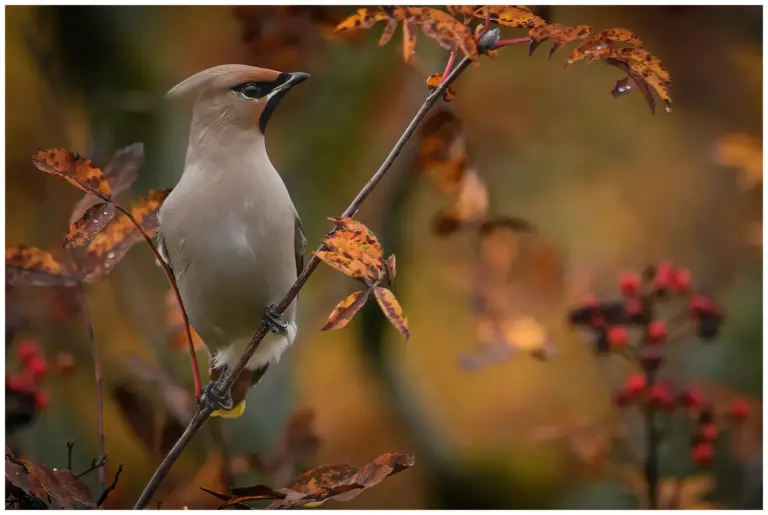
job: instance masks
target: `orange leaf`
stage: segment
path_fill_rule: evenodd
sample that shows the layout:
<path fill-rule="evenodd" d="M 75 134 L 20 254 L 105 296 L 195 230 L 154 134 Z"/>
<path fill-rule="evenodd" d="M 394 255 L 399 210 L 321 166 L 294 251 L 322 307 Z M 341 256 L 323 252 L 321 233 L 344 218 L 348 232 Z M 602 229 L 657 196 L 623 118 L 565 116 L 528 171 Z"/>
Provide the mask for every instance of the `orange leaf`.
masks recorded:
<path fill-rule="evenodd" d="M 406 19 L 418 24 L 426 36 L 434 40 L 444 49 L 453 51 L 457 46 L 469 58 L 475 60 L 478 56 L 477 44 L 471 29 L 446 12 L 427 7 L 403 7 Z"/>
<path fill-rule="evenodd" d="M 69 269 L 57 261 L 52 254 L 37 248 L 24 245 L 6 245 L 6 284 L 17 285 L 60 286 L 74 286 L 80 281 Z"/>
<path fill-rule="evenodd" d="M 414 22 L 408 21 L 403 23 L 403 56 L 406 63 L 410 62 L 411 58 L 415 51 L 418 27 Z"/>
<path fill-rule="evenodd" d="M 427 171 L 434 179 L 439 190 L 446 194 L 453 194 L 459 191 L 464 173 L 467 166 L 468 158 L 462 123 L 451 111 L 444 109 L 434 113 L 425 121 L 420 134 L 420 147 L 416 165 L 419 170 Z"/>
<path fill-rule="evenodd" d="M 108 223 L 114 218 L 116 211 L 114 204 L 105 202 L 91 206 L 83 213 L 82 217 L 72 223 L 67 234 L 64 239 L 63 244 L 64 248 L 71 248 L 87 244 L 98 233 L 105 228 Z"/>
<path fill-rule="evenodd" d="M 404 313 L 399 303 L 394 295 L 389 289 L 381 287 L 374 287 L 374 293 L 378 303 L 384 313 L 393 325 L 402 335 L 407 341 L 410 335 L 407 318 Z"/>
<path fill-rule="evenodd" d="M 490 10 L 490 20 L 501 25 L 522 28 L 531 28 L 543 25 L 547 22 L 541 18 L 533 14 L 531 10 L 524 6 L 509 6 L 496 5 L 482 7 L 474 13 L 475 18 L 486 19 L 487 14 L 487 10 Z"/>
<path fill-rule="evenodd" d="M 357 12 L 341 21 L 336 27 L 334 31 L 336 33 L 350 30 L 365 29 L 372 27 L 376 23 L 380 21 L 384 21 L 390 18 L 384 11 L 365 8 L 359 8 Z"/>
<path fill-rule="evenodd" d="M 453 17 L 457 18 L 461 15 L 465 24 L 469 22 L 472 18 L 475 13 L 480 6 L 474 5 L 447 5 L 446 7 L 448 11 Z"/>
<path fill-rule="evenodd" d="M 391 254 L 385 263 L 387 272 L 389 279 L 390 283 L 394 282 L 396 275 L 396 259 L 394 254 Z"/>
<path fill-rule="evenodd" d="M 384 30 L 380 38 L 379 42 L 379 46 L 385 46 L 391 39 L 398 25 L 398 20 L 395 18 L 389 18 Z"/>
<path fill-rule="evenodd" d="M 85 266 L 86 271 L 85 282 L 93 282 L 101 279 L 107 275 L 114 267 L 142 237 L 127 215 L 121 214 L 110 223 L 103 231 L 96 235 L 88 247 Z M 170 192 L 170 188 L 162 190 L 151 190 L 148 194 L 137 201 L 132 208 L 131 213 L 134 218 L 142 227 L 151 238 L 157 231 L 157 213 L 163 202 Z"/>
<path fill-rule="evenodd" d="M 638 47 L 642 46 L 642 42 L 637 34 L 626 29 L 620 28 L 611 28 L 603 31 L 587 38 L 577 47 L 572 52 L 567 62 L 571 64 L 582 59 L 586 58 L 590 61 L 598 60 L 606 56 L 613 47 L 615 43 L 621 43 Z"/>
<path fill-rule="evenodd" d="M 380 281 L 383 276 L 383 250 L 375 235 L 363 224 L 351 218 L 330 219 L 338 226 L 332 233 L 323 239 L 324 249 L 314 253 L 328 265 L 350 277 L 360 279 L 373 283 Z"/>
<path fill-rule="evenodd" d="M 411 454 L 395 453 L 388 453 L 378 457 L 371 462 L 359 468 L 342 464 L 324 465 L 308 471 L 296 478 L 288 488 L 275 489 L 262 485 L 231 489 L 234 496 L 227 496 L 214 492 L 208 492 L 221 499 L 229 499 L 218 507 L 222 509 L 252 500 L 277 499 L 266 509 L 283 509 L 318 506 L 328 500 L 349 501 L 367 489 L 376 486 L 389 476 L 407 469 L 415 464 L 415 456 Z"/>
<path fill-rule="evenodd" d="M 61 177 L 71 184 L 85 192 L 91 192 L 105 201 L 111 199 L 111 189 L 102 171 L 89 160 L 75 153 L 62 149 L 39 150 L 33 157 L 33 164 L 41 171 Z"/>
<path fill-rule="evenodd" d="M 441 84 L 442 82 L 443 77 L 441 73 L 434 73 L 427 78 L 426 83 L 429 88 L 435 88 Z"/>
<path fill-rule="evenodd" d="M 328 319 L 325 325 L 321 330 L 325 331 L 327 330 L 340 329 L 346 326 L 367 300 L 371 289 L 367 289 L 353 293 L 337 304 Z"/>
<path fill-rule="evenodd" d="M 109 162 L 104 169 L 104 175 L 111 189 L 112 196 L 115 197 L 130 187 L 138 176 L 138 171 L 144 163 L 144 148 L 142 143 L 136 143 L 118 151 Z M 82 217 L 87 209 L 100 202 L 100 199 L 91 193 L 87 193 L 76 205 L 70 218 L 70 224 Z"/>
<path fill-rule="evenodd" d="M 540 25 L 532 28 L 528 33 L 532 39 L 529 52 L 531 55 L 539 45 L 548 39 L 554 40 L 555 42 L 549 53 L 549 58 L 560 48 L 578 39 L 586 39 L 593 35 L 591 27 L 587 25 L 582 25 L 570 27 L 559 24 L 550 24 L 546 25 Z"/>

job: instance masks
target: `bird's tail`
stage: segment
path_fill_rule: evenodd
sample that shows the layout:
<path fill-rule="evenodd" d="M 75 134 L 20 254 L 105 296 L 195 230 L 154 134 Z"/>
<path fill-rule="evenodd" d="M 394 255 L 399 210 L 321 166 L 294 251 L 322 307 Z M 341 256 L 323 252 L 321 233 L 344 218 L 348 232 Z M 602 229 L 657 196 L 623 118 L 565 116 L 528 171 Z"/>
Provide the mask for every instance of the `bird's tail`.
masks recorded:
<path fill-rule="evenodd" d="M 246 406 L 245 397 L 249 389 L 260 382 L 266 372 L 268 364 L 255 371 L 244 369 L 233 385 L 231 391 L 234 407 L 229 410 L 217 410 L 211 413 L 211 416 L 225 418 L 238 418 L 243 415 Z M 216 380 L 221 376 L 224 367 L 220 368 L 215 368 L 211 369 L 211 380 Z"/>

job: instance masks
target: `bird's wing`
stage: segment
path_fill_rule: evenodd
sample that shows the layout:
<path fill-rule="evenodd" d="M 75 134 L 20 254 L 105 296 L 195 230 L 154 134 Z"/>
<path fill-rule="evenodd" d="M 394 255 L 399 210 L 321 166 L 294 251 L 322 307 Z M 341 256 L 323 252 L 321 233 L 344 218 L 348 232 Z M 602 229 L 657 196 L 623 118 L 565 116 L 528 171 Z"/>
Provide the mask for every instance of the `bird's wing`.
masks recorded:
<path fill-rule="evenodd" d="M 304 268 L 304 255 L 307 241 L 305 237 L 301 220 L 297 213 L 295 220 L 295 252 L 297 276 L 300 275 Z"/>
<path fill-rule="evenodd" d="M 165 241 L 161 232 L 158 227 L 157 233 L 156 246 L 159 253 L 162 258 L 165 262 L 169 269 L 173 272 L 168 255 L 166 246 Z M 162 265 L 158 262 L 158 266 Z"/>

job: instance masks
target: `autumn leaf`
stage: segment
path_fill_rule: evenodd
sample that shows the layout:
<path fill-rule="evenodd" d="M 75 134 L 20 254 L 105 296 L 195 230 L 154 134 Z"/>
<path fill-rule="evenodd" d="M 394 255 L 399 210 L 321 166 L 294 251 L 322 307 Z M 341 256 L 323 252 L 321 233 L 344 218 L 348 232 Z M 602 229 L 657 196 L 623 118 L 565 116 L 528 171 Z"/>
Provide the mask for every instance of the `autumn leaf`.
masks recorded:
<path fill-rule="evenodd" d="M 529 52 L 530 56 L 544 41 L 551 39 L 555 42 L 549 53 L 549 58 L 559 49 L 579 39 L 585 39 L 593 35 L 591 27 L 587 25 L 582 25 L 570 27 L 554 23 L 556 24 L 539 25 L 530 29 L 529 34 L 532 40 L 530 45 Z"/>
<path fill-rule="evenodd" d="M 80 280 L 67 267 L 57 261 L 52 254 L 37 248 L 24 245 L 6 245 L 6 283 L 10 285 L 25 285 L 70 287 L 76 285 Z"/>
<path fill-rule="evenodd" d="M 407 341 L 410 335 L 407 318 L 404 313 L 399 303 L 393 293 L 389 289 L 381 287 L 374 287 L 374 294 L 381 309 L 392 324 L 401 334 Z"/>
<path fill-rule="evenodd" d="M 485 19 L 488 15 L 488 10 L 490 10 L 490 20 L 504 26 L 523 28 L 532 28 L 544 25 L 546 21 L 532 13 L 530 9 L 524 6 L 508 6 L 495 5 L 491 6 L 483 6 L 473 14 L 476 18 Z"/>
<path fill-rule="evenodd" d="M 403 56 L 405 63 L 410 63 L 412 57 L 415 51 L 416 42 L 417 40 L 418 26 L 415 22 L 409 21 L 405 21 L 402 26 L 403 42 L 402 41 L 403 51 Z"/>
<path fill-rule="evenodd" d="M 444 109 L 436 112 L 425 121 L 420 133 L 419 151 L 416 161 L 416 169 L 429 173 L 433 178 L 438 189 L 444 194 L 455 194 L 460 190 L 462 179 L 468 164 L 468 158 L 462 122 L 450 110 Z"/>
<path fill-rule="evenodd" d="M 111 200 L 111 189 L 102 171 L 89 160 L 75 153 L 62 149 L 39 150 L 33 157 L 33 163 L 41 171 L 61 177 L 71 184 L 85 192 L 89 192 L 106 201 Z"/>
<path fill-rule="evenodd" d="M 124 191 L 128 189 L 138 176 L 138 170 L 144 165 L 144 147 L 142 143 L 136 143 L 118 151 L 109 162 L 104 169 L 104 175 L 111 189 L 112 196 L 115 197 Z M 77 203 L 70 218 L 70 224 L 81 218 L 90 207 L 100 202 L 100 199 L 91 193 L 86 193 L 84 197 Z"/>
<path fill-rule="evenodd" d="M 391 254 L 385 263 L 385 265 L 390 284 L 394 282 L 396 275 L 396 259 L 394 254 Z"/>
<path fill-rule="evenodd" d="M 328 265 L 350 277 L 363 280 L 368 283 L 373 284 L 378 283 L 384 275 L 383 250 L 375 235 L 363 224 L 351 218 L 330 218 L 337 226 L 332 233 L 323 239 L 324 249 L 314 253 Z"/>
<path fill-rule="evenodd" d="M 458 194 L 454 199 L 452 203 L 445 211 L 438 213 L 435 223 L 436 233 L 441 236 L 451 234 L 463 226 L 482 222 L 485 218 L 489 205 L 487 188 L 475 169 L 469 169 L 463 174 Z"/>
<path fill-rule="evenodd" d="M 92 206 L 85 211 L 82 216 L 70 225 L 69 230 L 63 241 L 64 248 L 71 248 L 87 244 L 98 233 L 105 228 L 108 223 L 113 219 L 116 213 L 116 209 L 113 203 L 104 202 Z"/>
<path fill-rule="evenodd" d="M 346 326 L 367 300 L 370 293 L 370 288 L 353 293 L 337 304 L 332 312 L 322 330 L 324 331 L 336 329 L 340 329 Z"/>
<path fill-rule="evenodd" d="M 285 509 L 317 506 L 331 499 L 342 502 L 351 500 L 367 489 L 376 486 L 389 476 L 407 469 L 415 464 L 415 456 L 411 454 L 389 453 L 380 456 L 371 462 L 359 468 L 338 464 L 321 466 L 306 472 L 295 479 L 289 487 L 276 489 L 262 485 L 231 489 L 234 495 L 218 507 L 220 509 L 255 500 L 274 499 L 267 509 Z M 223 494 L 209 492 L 222 499 Z"/>
<path fill-rule="evenodd" d="M 571 55 L 568 59 L 567 64 L 571 64 L 575 62 L 586 58 L 590 61 L 601 59 L 604 54 L 608 54 L 616 42 L 637 47 L 642 47 L 642 42 L 637 34 L 626 29 L 620 28 L 611 28 L 586 38 L 581 44 L 572 51 Z"/>
<path fill-rule="evenodd" d="M 111 272 L 115 265 L 123 258 L 136 242 L 141 240 L 142 236 L 126 214 L 120 213 L 103 231 L 96 235 L 88 247 L 84 266 L 86 282 L 93 282 L 101 279 Z M 170 192 L 170 188 L 162 190 L 152 190 L 145 196 L 139 199 L 131 209 L 131 215 L 150 237 L 155 235 L 158 223 L 157 213 L 163 202 Z"/>
<path fill-rule="evenodd" d="M 337 25 L 334 32 L 342 32 L 351 30 L 366 29 L 370 28 L 379 21 L 388 21 L 390 18 L 388 14 L 381 10 L 368 8 L 359 8 L 356 13 L 346 18 Z"/>
<path fill-rule="evenodd" d="M 436 73 L 428 76 L 426 83 L 430 90 L 436 88 L 442 83 L 443 79 L 443 75 L 440 73 Z M 455 98 L 456 92 L 454 85 L 450 85 L 444 90 L 443 97 L 444 102 L 451 102 Z"/>
<path fill-rule="evenodd" d="M 465 24 L 472 20 L 475 13 L 481 6 L 473 5 L 447 5 L 446 7 L 448 11 L 453 17 L 457 18 L 461 15 Z"/>
<path fill-rule="evenodd" d="M 762 184 L 763 176 L 763 157 L 762 144 L 759 139 L 744 133 L 732 133 L 719 138 L 715 144 L 714 155 L 715 162 L 720 166 L 733 168 L 738 171 L 739 185 L 745 190 L 750 190 Z"/>
<path fill-rule="evenodd" d="M 12 458 L 6 454 L 6 480 L 27 494 L 36 498 L 52 509 L 94 508 L 95 506 L 90 493 L 84 483 L 69 470 L 51 469 L 45 465 L 18 458 Z"/>

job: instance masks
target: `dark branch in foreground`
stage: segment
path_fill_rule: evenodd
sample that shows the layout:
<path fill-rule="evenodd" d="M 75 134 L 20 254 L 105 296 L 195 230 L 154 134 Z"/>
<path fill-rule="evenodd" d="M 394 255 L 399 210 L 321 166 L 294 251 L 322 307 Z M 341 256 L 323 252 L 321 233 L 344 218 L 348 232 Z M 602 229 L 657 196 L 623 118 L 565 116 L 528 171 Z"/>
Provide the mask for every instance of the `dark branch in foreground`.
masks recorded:
<path fill-rule="evenodd" d="M 109 495 L 116 487 L 119 477 L 122 472 L 123 468 L 122 464 L 119 465 L 112 483 L 107 487 L 101 495 L 96 504 L 97 507 L 101 507 L 106 501 Z"/>
<path fill-rule="evenodd" d="M 445 91 L 468 67 L 471 61 L 466 56 L 451 72 L 446 79 L 430 93 L 383 163 L 344 212 L 341 217 L 354 217 L 362 204 L 390 169 L 420 124 L 438 101 L 442 98 Z M 179 456 L 211 414 L 211 408 L 199 406 L 194 417 L 180 438 L 165 457 L 139 498 L 134 509 L 145 509 L 153 496 Z M 267 326 L 263 323 L 250 342 L 243 356 L 223 380 L 218 387 L 221 392 L 228 392 L 261 342 L 268 332 Z M 282 314 L 290 305 L 321 261 L 314 255 L 277 307 L 276 314 Z"/>
<path fill-rule="evenodd" d="M 90 467 L 76 476 L 79 478 L 88 474 L 93 471 L 97 469 L 101 468 L 105 466 L 108 460 L 107 454 L 98 459 L 94 459 Z"/>

